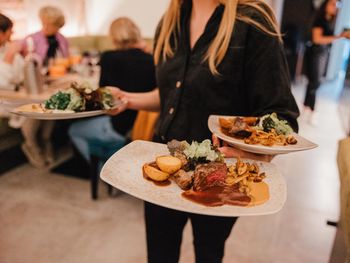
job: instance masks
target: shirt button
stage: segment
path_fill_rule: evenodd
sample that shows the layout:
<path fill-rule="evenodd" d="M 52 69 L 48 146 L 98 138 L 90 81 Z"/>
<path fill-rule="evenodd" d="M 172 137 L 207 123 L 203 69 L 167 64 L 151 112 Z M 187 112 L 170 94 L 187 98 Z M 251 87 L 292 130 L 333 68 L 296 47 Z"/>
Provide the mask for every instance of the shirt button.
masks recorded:
<path fill-rule="evenodd" d="M 172 108 L 169 109 L 169 114 L 173 114 L 174 110 L 173 106 Z"/>
<path fill-rule="evenodd" d="M 176 84 L 176 88 L 180 88 L 182 84 L 181 81 L 177 81 Z"/>

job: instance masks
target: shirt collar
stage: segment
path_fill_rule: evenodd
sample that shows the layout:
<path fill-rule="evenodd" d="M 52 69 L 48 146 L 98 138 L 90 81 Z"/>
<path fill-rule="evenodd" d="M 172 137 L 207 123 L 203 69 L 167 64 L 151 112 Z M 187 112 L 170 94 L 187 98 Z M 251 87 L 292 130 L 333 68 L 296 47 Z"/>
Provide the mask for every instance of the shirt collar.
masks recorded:
<path fill-rule="evenodd" d="M 189 32 L 190 24 L 189 26 L 192 7 L 192 0 L 184 0 L 181 7 L 180 24 L 180 45 L 188 50 L 190 47 Z M 225 6 L 221 4 L 219 4 L 214 11 L 207 23 L 207 24 L 202 35 L 195 45 L 200 44 L 199 42 L 210 42 L 215 36 L 218 30 L 224 10 Z"/>

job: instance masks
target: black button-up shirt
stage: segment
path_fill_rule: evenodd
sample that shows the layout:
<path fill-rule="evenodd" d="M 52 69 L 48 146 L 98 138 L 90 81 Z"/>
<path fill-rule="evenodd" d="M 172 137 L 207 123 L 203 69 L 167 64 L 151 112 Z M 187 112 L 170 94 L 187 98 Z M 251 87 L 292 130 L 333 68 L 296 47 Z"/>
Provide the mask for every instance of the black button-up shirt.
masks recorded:
<path fill-rule="evenodd" d="M 218 67 L 220 76 L 215 76 L 210 72 L 208 63 L 203 62 L 203 58 L 210 44 L 217 33 L 224 9 L 223 5 L 218 6 L 208 22 L 203 33 L 192 49 L 190 48 L 189 23 L 191 12 L 191 1 L 184 1 L 181 11 L 181 29 L 177 37 L 177 43 L 174 56 L 158 63 L 156 72 L 161 101 L 161 116 L 156 130 L 155 141 L 166 142 L 172 139 L 192 141 L 193 140 L 201 141 L 212 137 L 207 124 L 209 115 L 213 114 L 224 115 L 259 116 L 269 113 L 275 112 L 281 117 L 289 121 L 294 129 L 298 129 L 296 119 L 299 115 L 299 111 L 290 89 L 290 81 L 282 45 L 277 38 L 271 36 L 244 22 L 236 21 L 235 26 L 226 55 Z M 259 13 L 251 8 L 239 8 L 237 12 L 245 12 L 263 23 L 267 24 Z"/>

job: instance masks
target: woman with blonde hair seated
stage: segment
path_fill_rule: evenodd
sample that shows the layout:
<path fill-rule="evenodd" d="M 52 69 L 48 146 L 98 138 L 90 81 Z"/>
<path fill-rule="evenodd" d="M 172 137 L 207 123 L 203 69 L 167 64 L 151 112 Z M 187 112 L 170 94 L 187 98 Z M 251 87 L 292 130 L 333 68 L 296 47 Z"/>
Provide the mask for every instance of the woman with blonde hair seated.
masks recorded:
<path fill-rule="evenodd" d="M 39 15 L 41 22 L 42 26 L 41 30 L 26 37 L 23 43 L 25 53 L 27 49 L 27 39 L 32 38 L 34 47 L 34 51 L 42 61 L 41 62 L 46 66 L 51 58 L 60 57 L 69 57 L 69 47 L 68 40 L 58 31 L 63 27 L 65 23 L 65 18 L 63 12 L 59 8 L 52 6 L 43 6 L 39 11 Z"/>
<path fill-rule="evenodd" d="M 115 49 L 103 53 L 100 60 L 101 74 L 99 83 L 100 87 L 107 86 L 115 86 L 120 87 L 131 92 L 146 92 L 151 90 L 156 86 L 154 62 L 152 56 L 144 51 L 146 45 L 141 36 L 141 32 L 134 22 L 125 17 L 121 17 L 112 22 L 110 28 L 110 36 L 114 44 Z M 132 128 L 137 114 L 136 110 L 127 110 L 119 115 L 111 118 L 110 116 L 103 116 L 79 121 L 72 124 L 69 130 L 69 134 L 72 141 L 78 150 L 88 162 L 92 154 L 102 155 L 106 158 L 125 144 L 127 135 Z"/>

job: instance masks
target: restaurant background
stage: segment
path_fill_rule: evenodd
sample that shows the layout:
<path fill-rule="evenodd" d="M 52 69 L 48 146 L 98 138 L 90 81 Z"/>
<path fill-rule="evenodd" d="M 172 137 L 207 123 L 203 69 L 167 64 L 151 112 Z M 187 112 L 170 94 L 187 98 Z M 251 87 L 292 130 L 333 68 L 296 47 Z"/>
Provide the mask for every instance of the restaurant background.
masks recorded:
<path fill-rule="evenodd" d="M 0 263 L 3 255 L 10 263 L 33 262 L 119 262 L 145 262 L 144 231 L 142 227 L 142 202 L 127 195 L 118 195 L 116 199 L 108 197 L 104 185 L 100 185 L 100 198 L 95 203 L 90 200 L 88 180 L 82 180 L 68 176 L 62 176 L 54 171 L 38 170 L 31 167 L 22 158 L 17 166 L 2 175 L 0 170 L 0 224 Z M 320 92 L 320 104 L 321 126 L 312 127 L 300 121 L 301 134 L 316 141 L 321 146 L 316 150 L 307 154 L 302 153 L 276 157 L 274 163 L 283 168 L 284 175 L 288 184 L 288 199 L 285 207 L 279 214 L 263 217 L 254 217 L 241 219 L 228 243 L 225 259 L 227 263 L 236 262 L 284 262 L 288 263 L 305 262 L 327 262 L 334 250 L 336 228 L 326 225 L 327 219 L 336 222 L 339 216 L 339 187 L 338 172 L 335 160 L 338 140 L 344 137 L 348 129 L 342 130 L 338 116 L 338 96 L 343 92 L 345 67 L 348 59 L 347 42 L 340 42 L 333 47 L 328 77 Z M 41 29 L 38 14 L 39 8 L 48 4 L 60 7 L 64 12 L 67 22 L 62 31 L 73 44 L 78 36 L 85 40 L 100 34 L 106 38 L 110 21 L 119 16 L 127 16 L 132 18 L 140 27 L 144 36 L 148 39 L 153 38 L 155 28 L 169 1 L 162 0 L 0 0 L 0 10 L 15 21 L 14 40 Z M 288 20 L 305 29 L 314 9 L 320 1 L 304 0 L 269 0 L 281 24 L 284 33 L 291 34 L 283 28 Z M 193 258 L 189 227 L 185 233 L 181 262 L 192 262 Z M 305 83 L 300 70 L 291 87 L 297 99 L 301 101 Z M 350 0 L 343 0 L 343 7 L 337 27 L 338 33 L 350 18 Z M 304 44 L 300 41 L 289 62 L 292 71 L 298 73 L 297 61 L 303 53 L 299 49 Z M 75 167 L 88 177 L 87 171 L 79 167 Z M 0 146 L 8 138 L 0 136 Z M 59 132 L 56 137 L 62 139 L 65 135 Z M 0 153 L 0 166 L 6 166 L 2 159 Z M 346 117 L 345 121 L 349 121 L 347 114 L 341 114 Z M 349 112 L 348 101 L 345 112 Z M 3 118 L 0 125 L 6 122 Z"/>

